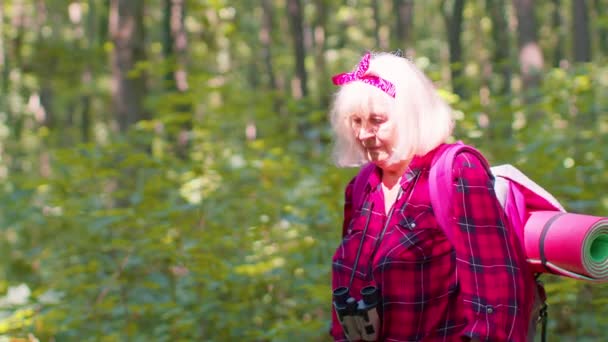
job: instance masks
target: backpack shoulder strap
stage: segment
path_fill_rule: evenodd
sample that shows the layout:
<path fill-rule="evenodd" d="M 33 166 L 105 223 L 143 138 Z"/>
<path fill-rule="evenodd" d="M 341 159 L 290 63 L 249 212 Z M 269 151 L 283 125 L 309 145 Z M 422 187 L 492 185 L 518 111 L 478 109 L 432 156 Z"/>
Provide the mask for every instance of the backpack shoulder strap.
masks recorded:
<path fill-rule="evenodd" d="M 478 150 L 459 141 L 453 144 L 445 144 L 440 146 L 433 157 L 430 169 L 429 180 L 429 193 L 431 204 L 437 221 L 449 240 L 453 240 L 452 226 L 450 222 L 453 217 L 451 203 L 453 191 L 453 175 L 452 175 L 454 160 L 459 153 L 468 152 L 476 156 L 482 163 L 488 172 L 490 172 L 488 163 L 485 158 Z"/>
<path fill-rule="evenodd" d="M 355 179 L 353 187 L 352 198 L 353 209 L 358 209 L 363 205 L 365 186 L 369 177 L 373 171 L 376 165 L 369 163 L 361 167 L 361 168 Z"/>

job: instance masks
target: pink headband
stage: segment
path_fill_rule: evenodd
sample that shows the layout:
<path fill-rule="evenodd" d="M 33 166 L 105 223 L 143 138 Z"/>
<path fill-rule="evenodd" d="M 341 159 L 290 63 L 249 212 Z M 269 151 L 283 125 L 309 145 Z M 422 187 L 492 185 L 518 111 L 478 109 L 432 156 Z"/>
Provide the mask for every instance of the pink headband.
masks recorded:
<path fill-rule="evenodd" d="M 355 81 L 360 81 L 378 88 L 394 98 L 396 93 L 396 89 L 394 84 L 378 76 L 372 75 L 365 75 L 369 68 L 371 55 L 368 51 L 360 61 L 355 71 L 347 73 L 342 73 L 332 77 L 332 81 L 334 85 L 343 85 Z"/>

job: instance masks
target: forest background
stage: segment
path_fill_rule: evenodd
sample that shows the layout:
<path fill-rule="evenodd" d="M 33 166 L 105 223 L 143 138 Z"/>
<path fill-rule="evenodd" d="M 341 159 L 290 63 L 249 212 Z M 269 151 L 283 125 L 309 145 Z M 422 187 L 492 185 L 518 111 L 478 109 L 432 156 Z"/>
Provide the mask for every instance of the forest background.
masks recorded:
<path fill-rule="evenodd" d="M 329 77 L 351 69 L 366 50 L 401 51 L 427 73 L 454 108 L 458 119 L 455 137 L 480 148 L 494 164 L 508 162 L 517 166 L 559 198 L 569 211 L 608 216 L 608 147 L 608 0 L 474 0 L 384 1 L 362 0 L 79 0 L 0 0 L 0 341 L 327 341 L 331 309 L 330 260 L 340 238 L 343 188 L 357 170 L 336 168 L 330 160 L 331 138 L 327 117 L 328 104 L 335 89 Z M 544 275 L 549 296 L 551 341 L 602 341 L 608 336 L 608 287 Z"/>

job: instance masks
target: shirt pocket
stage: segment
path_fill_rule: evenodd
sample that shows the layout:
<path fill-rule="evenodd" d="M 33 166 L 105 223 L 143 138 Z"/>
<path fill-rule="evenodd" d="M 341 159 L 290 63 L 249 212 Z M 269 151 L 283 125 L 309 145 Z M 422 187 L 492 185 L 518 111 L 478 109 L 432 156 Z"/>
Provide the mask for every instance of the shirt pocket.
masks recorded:
<path fill-rule="evenodd" d="M 447 237 L 443 231 L 439 226 L 430 207 L 423 206 L 412 210 L 398 211 L 396 217 L 396 221 L 387 242 L 387 246 L 392 252 L 385 251 L 386 255 L 403 259 L 404 258 L 421 263 L 430 261 L 435 258 L 444 256 L 453 252 L 451 244 L 447 241 Z"/>
<path fill-rule="evenodd" d="M 356 267 L 355 277 L 364 280 L 370 277 L 369 266 L 369 261 L 371 254 L 371 246 L 375 240 L 369 236 L 369 228 L 367 232 L 368 236 L 364 238 L 363 235 L 368 218 L 367 211 L 357 211 L 353 216 L 347 228 L 346 233 L 336 251 L 332 259 L 332 265 L 334 276 L 342 279 L 349 279 L 355 266 L 356 255 L 360 254 Z M 363 244 L 360 243 L 362 238 L 365 239 Z M 361 248 L 360 252 L 357 251 Z"/>

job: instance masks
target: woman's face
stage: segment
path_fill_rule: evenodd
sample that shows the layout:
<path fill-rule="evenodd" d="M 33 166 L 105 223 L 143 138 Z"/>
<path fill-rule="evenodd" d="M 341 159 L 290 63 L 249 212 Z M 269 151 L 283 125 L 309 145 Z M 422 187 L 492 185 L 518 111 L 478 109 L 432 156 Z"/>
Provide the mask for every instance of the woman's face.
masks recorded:
<path fill-rule="evenodd" d="M 371 111 L 364 113 L 355 113 L 351 115 L 350 120 L 352 130 L 355 137 L 362 147 L 367 158 L 371 162 L 381 167 L 388 167 L 388 161 L 397 143 L 398 137 L 396 123 L 389 113 L 389 108 L 385 105 L 370 106 Z"/>

